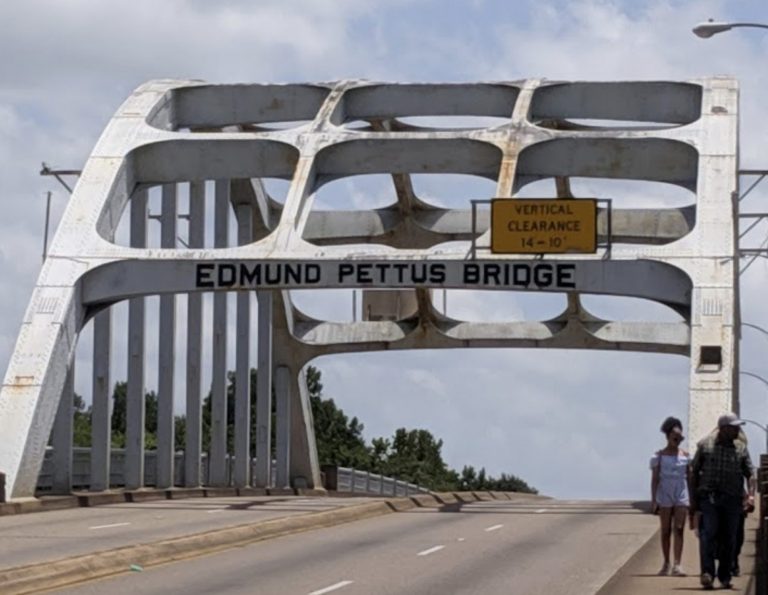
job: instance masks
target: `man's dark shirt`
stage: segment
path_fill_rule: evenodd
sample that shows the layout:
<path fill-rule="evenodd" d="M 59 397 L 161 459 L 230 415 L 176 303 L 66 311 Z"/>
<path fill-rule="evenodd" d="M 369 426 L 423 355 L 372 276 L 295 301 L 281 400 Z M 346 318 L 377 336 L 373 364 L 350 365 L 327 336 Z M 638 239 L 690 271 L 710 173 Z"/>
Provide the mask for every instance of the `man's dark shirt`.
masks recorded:
<path fill-rule="evenodd" d="M 742 497 L 744 493 L 744 478 L 748 479 L 752 476 L 753 468 L 750 456 L 745 444 L 741 440 L 729 441 L 721 440 L 716 432 L 698 443 L 697 451 L 692 464 L 693 481 L 697 495 L 715 493 L 738 497 Z"/>

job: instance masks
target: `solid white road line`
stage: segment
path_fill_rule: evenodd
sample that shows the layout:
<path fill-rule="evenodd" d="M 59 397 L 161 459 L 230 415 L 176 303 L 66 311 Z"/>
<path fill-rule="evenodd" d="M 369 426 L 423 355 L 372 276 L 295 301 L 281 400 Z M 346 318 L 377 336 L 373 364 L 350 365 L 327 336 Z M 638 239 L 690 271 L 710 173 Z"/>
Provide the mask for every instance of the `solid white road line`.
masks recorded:
<path fill-rule="evenodd" d="M 484 529 L 484 531 L 489 532 L 497 530 L 503 527 L 503 524 L 498 524 Z"/>
<path fill-rule="evenodd" d="M 92 526 L 88 528 L 90 529 L 100 529 L 117 527 L 130 525 L 130 523 L 128 522 L 122 522 L 124 523 L 106 524 L 108 525 Z"/>
<path fill-rule="evenodd" d="M 353 581 L 345 580 L 347 581 L 342 581 L 319 590 L 313 591 L 307 595 L 323 595 L 326 593 L 340 589 L 353 583 Z"/>
<path fill-rule="evenodd" d="M 218 513 L 223 512 L 227 509 L 223 509 L 214 509 L 206 511 L 208 513 Z"/>
<path fill-rule="evenodd" d="M 417 556 L 426 556 L 441 550 L 445 548 L 445 546 L 443 545 L 438 545 L 418 553 Z"/>

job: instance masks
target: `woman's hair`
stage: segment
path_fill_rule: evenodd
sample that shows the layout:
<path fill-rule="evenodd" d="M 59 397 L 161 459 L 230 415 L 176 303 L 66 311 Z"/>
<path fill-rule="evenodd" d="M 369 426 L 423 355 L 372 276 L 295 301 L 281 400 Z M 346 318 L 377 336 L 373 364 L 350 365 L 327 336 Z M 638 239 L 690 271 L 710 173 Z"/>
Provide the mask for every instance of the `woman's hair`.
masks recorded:
<path fill-rule="evenodd" d="M 682 431 L 682 422 L 677 418 L 670 416 L 665 419 L 660 428 L 661 432 L 667 435 L 676 427 Z"/>

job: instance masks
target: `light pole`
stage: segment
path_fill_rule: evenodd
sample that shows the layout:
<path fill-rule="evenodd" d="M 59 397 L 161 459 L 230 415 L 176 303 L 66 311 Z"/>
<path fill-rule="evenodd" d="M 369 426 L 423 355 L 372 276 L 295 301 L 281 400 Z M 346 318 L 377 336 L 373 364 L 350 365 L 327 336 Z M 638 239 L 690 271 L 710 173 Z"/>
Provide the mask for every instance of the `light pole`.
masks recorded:
<path fill-rule="evenodd" d="M 761 28 L 768 29 L 768 25 L 757 23 L 735 23 L 717 22 L 711 19 L 708 21 L 697 25 L 692 29 L 693 33 L 702 38 L 708 38 L 714 35 L 722 32 L 731 30 L 732 28 L 743 27 Z"/>
<path fill-rule="evenodd" d="M 768 330 L 767 330 L 760 326 L 751 323 L 743 322 L 743 321 L 739 324 L 743 327 L 748 327 L 757 330 L 766 336 L 768 336 Z"/>
<path fill-rule="evenodd" d="M 767 387 L 768 387 L 768 380 L 761 376 L 757 374 L 747 371 L 740 371 L 739 374 L 749 376 L 756 379 L 760 381 Z"/>
<path fill-rule="evenodd" d="M 740 418 L 742 422 L 743 421 L 749 423 L 756 426 L 761 429 L 765 433 L 766 437 L 766 453 L 768 453 L 768 427 L 750 419 Z"/>
<path fill-rule="evenodd" d="M 768 389 L 768 380 L 761 376 L 757 374 L 747 371 L 740 371 L 739 373 L 742 375 L 748 376 L 758 380 L 764 384 Z M 755 421 L 742 418 L 743 421 L 750 423 L 759 427 L 765 432 L 766 436 L 766 453 L 768 453 L 768 426 L 765 426 Z"/>

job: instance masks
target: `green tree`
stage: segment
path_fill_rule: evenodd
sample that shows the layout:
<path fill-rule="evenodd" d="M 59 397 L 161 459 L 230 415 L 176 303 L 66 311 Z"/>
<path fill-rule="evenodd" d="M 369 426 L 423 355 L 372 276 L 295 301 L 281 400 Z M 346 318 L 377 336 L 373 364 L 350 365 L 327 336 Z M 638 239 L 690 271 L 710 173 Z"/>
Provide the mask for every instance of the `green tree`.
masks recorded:
<path fill-rule="evenodd" d="M 127 382 L 121 381 L 115 384 L 113 391 L 112 416 L 111 420 L 112 440 L 112 448 L 125 448 L 125 437 L 127 418 Z M 145 448 L 149 450 L 156 448 L 157 444 L 156 434 L 158 411 L 158 397 L 154 391 L 150 391 L 145 394 Z"/>
<path fill-rule="evenodd" d="M 91 447 L 91 408 L 86 409 L 85 403 L 81 395 L 75 394 L 74 399 L 73 437 L 73 445 L 76 447 Z"/>
<path fill-rule="evenodd" d="M 463 491 L 472 491 L 476 489 L 477 483 L 477 473 L 473 466 L 464 466 L 461 473 L 459 484 L 459 489 Z"/>
<path fill-rule="evenodd" d="M 490 483 L 490 487 L 487 489 L 502 491 L 507 491 L 529 493 L 537 494 L 539 492 L 530 486 L 523 480 L 516 476 L 511 474 L 502 473 L 498 479 L 491 478 Z"/>
<path fill-rule="evenodd" d="M 524 481 L 515 475 L 503 473 L 498 479 L 491 476 L 487 476 L 484 467 L 478 472 L 471 466 L 465 466 L 462 470 L 459 482 L 459 489 L 469 491 L 483 490 L 506 491 L 538 494 L 538 491 L 530 486 Z"/>
<path fill-rule="evenodd" d="M 499 478 L 489 477 L 483 467 L 477 472 L 473 466 L 464 466 L 460 474 L 448 467 L 442 457 L 443 441 L 435 438 L 428 430 L 399 428 L 391 438 L 374 438 L 369 448 L 363 436 L 364 425 L 355 417 L 350 418 L 330 399 L 324 398 L 321 371 L 310 365 L 305 373 L 314 422 L 317 446 L 320 463 L 368 470 L 418 484 L 434 490 L 492 490 L 537 493 L 535 489 L 513 474 L 502 473 Z M 125 445 L 127 382 L 116 382 L 113 392 L 113 409 L 111 423 L 113 447 L 122 449 Z M 87 408 L 81 396 L 74 395 L 74 446 L 91 446 L 91 429 L 92 407 Z M 145 394 L 145 449 L 155 449 L 157 444 L 156 434 L 158 410 L 158 398 L 154 390 Z M 227 434 L 228 452 L 234 452 L 235 391 L 237 382 L 233 371 L 227 373 Z M 251 395 L 251 453 L 255 456 L 257 369 L 250 369 Z M 203 451 L 210 451 L 211 409 L 211 392 L 202 404 Z M 186 421 L 184 414 L 175 417 L 175 448 L 182 451 L 185 445 Z"/>
<path fill-rule="evenodd" d="M 309 366 L 306 374 L 315 431 L 319 462 L 323 465 L 332 465 L 368 469 L 371 462 L 371 457 L 363 436 L 364 425 L 356 417 L 348 418 L 341 408 L 337 407 L 333 399 L 324 399 L 322 393 L 321 372 L 313 366 Z"/>
<path fill-rule="evenodd" d="M 411 482 L 437 490 L 456 489 L 458 481 L 458 475 L 449 468 L 443 459 L 441 451 L 443 444 L 442 440 L 438 440 L 426 429 L 410 430 L 400 428 L 395 433 L 391 441 L 382 439 L 375 440 L 374 452 L 377 465 L 384 474 L 394 476 L 399 479 Z"/>
<path fill-rule="evenodd" d="M 486 490 L 490 489 L 489 485 L 490 483 L 487 478 L 485 469 L 483 466 L 478 473 L 477 477 L 476 486 L 475 490 Z"/>
<path fill-rule="evenodd" d="M 177 415 L 174 419 L 175 429 L 174 427 L 175 450 L 178 451 L 182 451 L 185 449 L 186 423 L 186 419 L 185 415 Z"/>
<path fill-rule="evenodd" d="M 234 371 L 228 371 L 227 376 L 227 385 L 226 389 L 227 401 L 227 453 L 234 453 L 235 394 L 236 388 L 236 376 Z M 203 402 L 202 419 L 202 451 L 210 452 L 212 417 L 212 391 L 209 391 Z M 257 370 L 253 367 L 250 371 L 250 379 L 251 403 L 250 412 L 251 426 L 250 430 L 251 440 L 251 456 L 255 456 L 256 432 L 256 402 Z M 185 421 L 185 417 L 181 416 Z"/>

